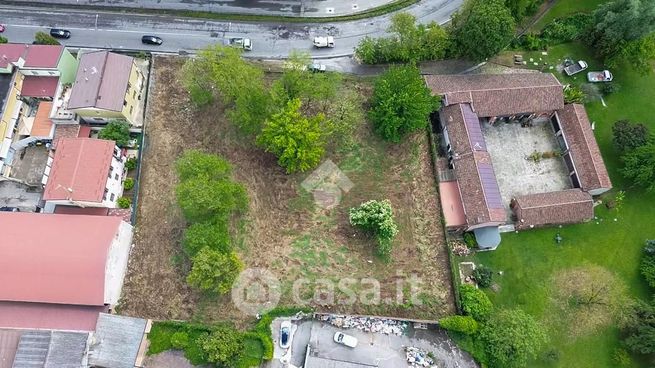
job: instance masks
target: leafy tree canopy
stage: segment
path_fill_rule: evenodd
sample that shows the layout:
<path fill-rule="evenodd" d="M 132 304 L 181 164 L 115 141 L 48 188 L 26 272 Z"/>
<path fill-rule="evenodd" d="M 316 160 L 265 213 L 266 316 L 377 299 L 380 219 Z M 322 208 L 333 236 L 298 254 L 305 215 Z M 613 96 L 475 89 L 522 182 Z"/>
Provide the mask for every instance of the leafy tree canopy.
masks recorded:
<path fill-rule="evenodd" d="M 200 250 L 206 247 L 213 250 L 216 250 L 222 253 L 229 253 L 232 249 L 231 241 L 226 218 L 219 218 L 211 222 L 194 223 L 185 230 L 182 243 L 187 254 L 191 257 L 195 256 Z"/>
<path fill-rule="evenodd" d="M 621 171 L 624 176 L 629 179 L 635 184 L 643 187 L 650 191 L 655 191 L 655 142 L 650 142 L 645 145 L 638 147 L 622 156 L 622 160 L 624 161 L 624 166 Z"/>
<path fill-rule="evenodd" d="M 482 329 L 480 337 L 485 344 L 485 350 L 490 361 L 492 367 L 501 367 L 505 368 L 522 367 L 527 365 L 528 359 L 536 357 L 538 353 L 547 341 L 547 336 L 541 325 L 536 322 L 532 317 L 521 310 L 517 309 L 511 310 L 500 310 L 491 315 L 488 321 Z"/>
<path fill-rule="evenodd" d="M 614 1 L 601 4 L 594 12 L 594 17 L 593 28 L 589 40 L 594 49 L 603 57 L 610 57 L 616 54 L 628 43 L 639 39 L 655 31 L 655 3 L 651 0 L 616 0 Z"/>
<path fill-rule="evenodd" d="M 430 113 L 438 109 L 438 99 L 432 96 L 430 91 L 421 77 L 418 68 L 411 66 L 394 66 L 376 79 L 372 101 L 372 107 L 369 114 L 377 133 L 387 140 L 394 142 L 398 142 L 409 133 L 427 126 Z"/>
<path fill-rule="evenodd" d="M 209 362 L 214 363 L 222 367 L 229 368 L 233 368 L 237 366 L 240 359 L 243 356 L 245 348 L 243 334 L 232 328 L 218 326 L 209 334 L 205 334 L 200 336 L 198 341 Z"/>
<path fill-rule="evenodd" d="M 459 287 L 461 304 L 463 312 L 467 315 L 469 315 L 477 321 L 483 321 L 487 319 L 493 308 L 493 306 L 487 295 L 482 291 L 468 284 L 464 284 Z"/>
<path fill-rule="evenodd" d="M 224 159 L 216 155 L 205 153 L 199 150 L 192 149 L 186 151 L 177 159 L 175 164 L 178 176 L 182 181 L 198 177 L 205 177 L 212 180 L 219 180 L 227 178 L 231 173 L 231 165 Z"/>
<path fill-rule="evenodd" d="M 124 120 L 111 120 L 98 134 L 98 139 L 112 140 L 116 142 L 119 147 L 124 147 L 129 143 L 130 137 L 129 124 Z"/>
<path fill-rule="evenodd" d="M 650 133 L 648 129 L 644 124 L 638 123 L 632 123 L 627 120 L 622 120 L 615 122 L 612 128 L 613 138 L 613 142 L 618 151 L 622 153 L 626 153 L 646 144 L 650 139 Z"/>
<path fill-rule="evenodd" d="M 34 39 L 33 44 L 44 45 L 59 45 L 60 43 L 53 37 L 49 34 L 45 32 L 40 31 L 35 33 L 35 41 Z"/>
<path fill-rule="evenodd" d="M 193 264 L 190 272 L 187 277 L 187 282 L 192 286 L 198 289 L 212 293 L 220 294 L 224 294 L 230 291 L 233 284 L 243 268 L 243 264 L 234 252 L 224 253 L 205 247 L 198 252 L 192 259 Z"/>
<path fill-rule="evenodd" d="M 247 194 L 245 189 L 241 184 L 227 180 L 211 180 L 206 177 L 199 176 L 181 182 L 176 188 L 176 195 L 178 203 L 186 219 L 191 222 L 200 222 L 209 221 L 217 217 L 225 217 L 235 211 L 245 211 L 248 200 Z"/>
<path fill-rule="evenodd" d="M 288 102 L 283 110 L 275 114 L 266 122 L 261 134 L 257 138 L 258 145 L 277 156 L 279 165 L 286 169 L 287 173 L 302 172 L 317 166 L 324 153 L 325 143 L 321 125 L 325 115 L 320 114 L 314 117 L 308 118 L 302 115 L 300 111 L 301 102 L 298 98 Z"/>
<path fill-rule="evenodd" d="M 463 56 L 475 61 L 482 61 L 496 54 L 508 45 L 514 36 L 515 22 L 510 12 L 501 0 L 467 0 L 461 10 L 455 13 L 451 20 L 451 31 L 458 53 Z"/>

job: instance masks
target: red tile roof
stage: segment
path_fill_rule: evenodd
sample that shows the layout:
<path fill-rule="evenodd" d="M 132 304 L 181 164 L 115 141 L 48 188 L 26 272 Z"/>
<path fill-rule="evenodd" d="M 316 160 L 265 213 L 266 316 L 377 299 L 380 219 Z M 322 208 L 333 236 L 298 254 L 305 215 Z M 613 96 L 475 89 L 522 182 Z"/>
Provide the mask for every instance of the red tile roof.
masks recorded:
<path fill-rule="evenodd" d="M 17 302 L 10 302 L 0 301 L 0 326 L 7 328 L 28 329 L 50 329 L 74 331 L 94 331 L 99 313 L 103 312 L 107 312 L 108 308 L 104 306 L 83 306 L 39 303 Z"/>
<path fill-rule="evenodd" d="M 58 140 L 52 167 L 43 196 L 43 200 L 62 200 L 71 199 L 75 201 L 102 202 L 114 150 L 115 142 L 106 140 L 87 138 L 62 138 Z"/>
<path fill-rule="evenodd" d="M 58 142 L 60 138 L 74 138 L 78 136 L 80 129 L 80 124 L 56 124 L 55 127 L 52 149 L 56 149 Z"/>
<path fill-rule="evenodd" d="M 9 43 L 5 44 L 0 44 L 0 68 L 6 68 L 10 63 L 15 62 L 24 54 L 26 46 L 25 44 L 14 44 Z"/>
<path fill-rule="evenodd" d="M 552 74 L 542 73 L 516 73 L 512 74 L 485 74 L 463 75 L 428 75 L 424 77 L 427 85 L 434 95 L 444 96 L 443 102 L 445 106 L 466 102 L 471 103 L 474 110 L 479 117 L 507 116 L 517 114 L 552 111 L 562 108 L 564 104 L 562 86 Z"/>
<path fill-rule="evenodd" d="M 98 306 L 104 305 L 105 271 L 109 248 L 119 229 L 122 219 L 111 216 L 68 216 L 52 214 L 0 212 L 0 233 L 4 234 L 0 247 L 0 301 L 10 301 Z"/>
<path fill-rule="evenodd" d="M 52 108 L 53 102 L 43 101 L 39 103 L 39 104 L 30 135 L 37 137 L 50 137 L 52 133 L 52 128 L 53 124 L 49 117 Z"/>
<path fill-rule="evenodd" d="M 512 201 L 512 208 L 517 215 L 516 229 L 524 229 L 547 225 L 577 223 L 591 219 L 594 215 L 593 206 L 593 200 L 591 195 L 578 189 L 571 189 L 560 191 L 534 194 L 516 197 Z"/>
<path fill-rule="evenodd" d="M 24 67 L 35 68 L 56 68 L 59 62 L 59 60 L 64 50 L 63 45 L 27 45 L 26 53 L 24 57 L 25 61 Z"/>
<path fill-rule="evenodd" d="M 565 105 L 567 106 L 557 112 L 565 138 L 569 146 L 570 153 L 583 190 L 590 191 L 601 189 L 610 189 L 612 185 L 599 148 L 593 133 L 589 119 L 583 106 L 578 104 Z"/>
<path fill-rule="evenodd" d="M 26 76 L 23 81 L 21 92 L 21 96 L 28 97 L 43 98 L 50 97 L 54 97 L 57 89 L 59 77 L 33 76 Z"/>
<path fill-rule="evenodd" d="M 129 78 L 134 58 L 105 51 L 83 53 L 78 67 L 76 79 L 73 85 L 68 105 L 69 109 L 92 107 L 113 111 L 122 111 L 125 96 L 128 86 Z"/>

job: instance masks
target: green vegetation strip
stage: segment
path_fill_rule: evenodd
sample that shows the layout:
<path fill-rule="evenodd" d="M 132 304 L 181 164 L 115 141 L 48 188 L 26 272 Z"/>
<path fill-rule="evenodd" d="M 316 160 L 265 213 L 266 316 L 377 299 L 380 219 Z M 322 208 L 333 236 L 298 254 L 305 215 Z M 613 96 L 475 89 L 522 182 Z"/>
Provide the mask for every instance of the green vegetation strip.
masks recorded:
<path fill-rule="evenodd" d="M 126 13 L 148 15 L 166 15 L 170 16 L 225 21 L 253 22 L 264 23 L 328 23 L 352 21 L 376 17 L 394 12 L 418 3 L 421 0 L 397 0 L 384 5 L 353 14 L 348 15 L 324 17 L 314 17 L 271 15 L 243 14 L 235 13 L 224 13 L 204 11 L 165 9 L 152 9 L 121 7 L 110 7 L 91 5 L 77 5 L 73 8 L 63 5 L 59 5 L 43 2 L 36 2 L 28 4 L 32 6 L 48 8 L 50 10 L 84 10 Z M 22 2 L 10 1 L 5 1 L 4 4 L 21 6 L 26 4 Z"/>

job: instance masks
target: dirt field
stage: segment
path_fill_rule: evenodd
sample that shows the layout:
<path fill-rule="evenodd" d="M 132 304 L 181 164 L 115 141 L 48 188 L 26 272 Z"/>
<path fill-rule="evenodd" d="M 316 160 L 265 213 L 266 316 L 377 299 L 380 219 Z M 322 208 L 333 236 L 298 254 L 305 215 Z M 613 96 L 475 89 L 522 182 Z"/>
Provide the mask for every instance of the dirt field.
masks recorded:
<path fill-rule="evenodd" d="M 237 248 L 247 268 L 260 267 L 271 271 L 281 280 L 283 293 L 280 305 L 292 304 L 290 288 L 294 281 L 302 277 L 312 282 L 319 278 L 334 280 L 344 277 L 377 279 L 380 283 L 383 300 L 395 298 L 398 292 L 408 297 L 409 290 L 405 287 L 398 291 L 397 280 L 414 273 L 422 280 L 418 303 L 383 303 L 379 305 L 322 305 L 314 304 L 318 309 L 363 314 L 376 314 L 435 319 L 453 310 L 450 275 L 440 220 L 438 199 L 430 166 L 427 137 L 422 131 L 399 145 L 386 144 L 373 135 L 367 123 L 358 128 L 354 146 L 346 150 L 330 150 L 325 158 L 333 161 L 348 177 L 354 185 L 337 207 L 327 211 L 315 206 L 312 197 L 299 185 L 309 174 L 288 175 L 277 165 L 274 157 L 263 152 L 235 131 L 224 117 L 222 107 L 217 104 L 203 111 L 195 111 L 188 103 L 185 90 L 175 78 L 184 60 L 177 58 L 155 58 L 147 123 L 147 137 L 137 221 L 136 244 L 131 256 L 120 308 L 124 314 L 162 319 L 226 320 L 243 321 L 246 317 L 233 306 L 228 296 L 212 298 L 198 294 L 187 286 L 184 280 L 189 264 L 181 254 L 179 242 L 185 225 L 174 199 L 174 187 L 177 181 L 173 167 L 174 161 L 185 149 L 198 148 L 224 156 L 235 167 L 234 176 L 247 187 L 250 198 L 250 210 L 244 221 L 233 229 L 239 241 Z M 400 232 L 395 241 L 390 263 L 384 263 L 375 256 L 373 240 L 354 230 L 348 223 L 348 209 L 367 200 L 386 198 L 392 202 Z M 370 94 L 369 83 L 347 82 L 362 94 Z"/>

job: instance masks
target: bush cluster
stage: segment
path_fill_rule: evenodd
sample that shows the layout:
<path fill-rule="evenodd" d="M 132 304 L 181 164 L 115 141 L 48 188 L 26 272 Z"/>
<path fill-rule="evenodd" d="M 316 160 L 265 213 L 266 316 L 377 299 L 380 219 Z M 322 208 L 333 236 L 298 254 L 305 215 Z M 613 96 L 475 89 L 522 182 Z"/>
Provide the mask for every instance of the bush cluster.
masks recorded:
<path fill-rule="evenodd" d="M 546 25 L 540 33 L 527 33 L 516 39 L 512 43 L 512 47 L 517 49 L 538 50 L 542 50 L 555 45 L 579 40 L 585 37 L 588 33 L 593 20 L 592 14 L 579 13 L 570 16 L 556 19 Z"/>
<path fill-rule="evenodd" d="M 492 285 L 493 278 L 493 271 L 489 268 L 485 266 L 479 266 L 473 271 L 472 275 L 479 287 L 486 288 Z"/>
<path fill-rule="evenodd" d="M 392 249 L 392 240 L 398 232 L 397 226 L 393 218 L 393 212 L 391 204 L 388 200 L 379 201 L 375 200 L 371 200 L 360 205 L 359 207 L 351 208 L 349 212 L 350 221 L 351 225 L 359 227 L 375 236 L 378 243 L 377 253 L 383 258 L 388 258 Z"/>

